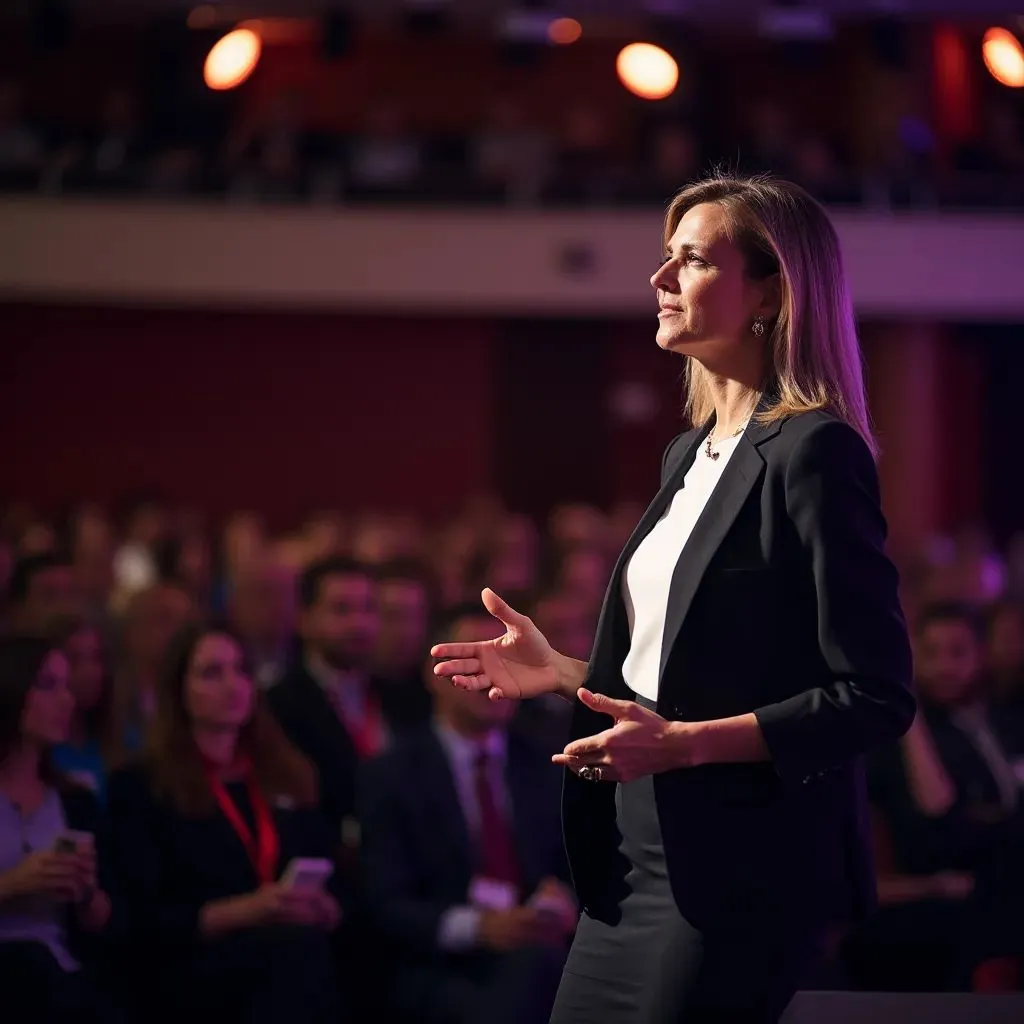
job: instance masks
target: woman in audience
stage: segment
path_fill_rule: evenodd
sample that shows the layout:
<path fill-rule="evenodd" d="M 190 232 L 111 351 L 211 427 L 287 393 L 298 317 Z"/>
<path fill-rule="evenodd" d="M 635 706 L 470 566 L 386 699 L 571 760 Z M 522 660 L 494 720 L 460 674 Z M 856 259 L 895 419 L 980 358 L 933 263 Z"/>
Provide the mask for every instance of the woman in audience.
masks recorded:
<path fill-rule="evenodd" d="M 139 953 L 139 975 L 148 979 L 146 1015 L 158 1007 L 177 1015 L 194 1009 L 237 1022 L 338 1021 L 330 935 L 340 920 L 338 903 L 325 887 L 282 883 L 282 872 L 294 857 L 331 857 L 330 836 L 315 812 L 316 788 L 314 770 L 284 739 L 263 710 L 236 637 L 226 628 L 189 625 L 173 641 L 158 692 L 156 710 L 142 763 L 116 771 L 109 784 L 110 862 L 117 936 L 128 941 L 123 954 Z"/>
<path fill-rule="evenodd" d="M 5 1011 L 19 1021 L 100 1020 L 93 974 L 84 966 L 92 960 L 89 935 L 102 931 L 110 914 L 109 899 L 97 885 L 94 842 L 97 819 L 97 804 L 88 791 L 71 785 L 54 772 L 49 755 L 53 746 L 66 740 L 74 708 L 65 655 L 39 638 L 0 639 L 0 973 Z"/>
<path fill-rule="evenodd" d="M 107 775 L 115 755 L 115 746 L 112 724 L 112 689 L 102 638 L 98 630 L 81 616 L 71 616 L 58 621 L 52 634 L 55 645 L 62 651 L 68 662 L 68 685 L 75 704 L 68 740 L 55 746 L 52 752 L 54 764 L 68 778 L 92 791 L 102 806 L 105 800 Z"/>

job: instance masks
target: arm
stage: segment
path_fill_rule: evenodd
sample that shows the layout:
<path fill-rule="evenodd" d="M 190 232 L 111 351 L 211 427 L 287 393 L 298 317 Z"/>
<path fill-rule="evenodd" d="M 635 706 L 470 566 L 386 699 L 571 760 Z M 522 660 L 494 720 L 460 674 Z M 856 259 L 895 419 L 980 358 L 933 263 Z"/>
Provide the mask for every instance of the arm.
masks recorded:
<path fill-rule="evenodd" d="M 809 777 L 830 769 L 906 732 L 915 716 L 915 702 L 909 687 L 912 669 L 909 641 L 898 598 L 896 570 L 884 552 L 886 526 L 881 512 L 877 472 L 868 448 L 851 427 L 837 421 L 822 421 L 797 443 L 786 470 L 785 487 L 787 510 L 815 581 L 819 646 L 833 681 L 754 712 L 768 752 L 782 777 Z"/>

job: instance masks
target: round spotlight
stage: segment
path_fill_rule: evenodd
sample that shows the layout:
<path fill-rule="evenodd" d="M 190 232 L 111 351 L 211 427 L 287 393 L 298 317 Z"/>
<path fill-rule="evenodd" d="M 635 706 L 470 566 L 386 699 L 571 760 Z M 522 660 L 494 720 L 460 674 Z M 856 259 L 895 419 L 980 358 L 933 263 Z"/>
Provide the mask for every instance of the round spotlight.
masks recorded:
<path fill-rule="evenodd" d="M 982 44 L 982 57 L 988 72 L 1002 85 L 1014 88 L 1024 87 L 1024 48 L 1019 40 L 1009 31 L 1003 28 L 990 28 L 984 34 Z"/>
<path fill-rule="evenodd" d="M 674 92 L 679 80 L 679 68 L 673 57 L 663 49 L 650 43 L 632 43 L 623 48 L 617 56 L 616 69 L 621 82 L 630 91 L 643 99 L 656 100 L 666 98 Z"/>
<path fill-rule="evenodd" d="M 548 27 L 548 38 L 551 43 L 557 45 L 569 45 L 579 40 L 582 35 L 582 25 L 574 18 L 563 17 L 553 20 Z"/>
<path fill-rule="evenodd" d="M 263 44 L 258 34 L 250 29 L 236 29 L 223 37 L 213 46 L 204 63 L 204 79 L 207 86 L 214 90 L 229 90 L 241 84 L 249 77 L 259 61 Z"/>

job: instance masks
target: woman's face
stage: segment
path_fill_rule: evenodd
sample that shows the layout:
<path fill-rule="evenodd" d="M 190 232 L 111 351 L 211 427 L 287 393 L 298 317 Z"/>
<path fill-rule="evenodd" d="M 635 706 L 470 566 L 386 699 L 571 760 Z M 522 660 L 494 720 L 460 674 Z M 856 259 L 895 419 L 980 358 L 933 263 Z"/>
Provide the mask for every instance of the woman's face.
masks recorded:
<path fill-rule="evenodd" d="M 90 628 L 83 628 L 70 637 L 64 647 L 69 669 L 69 686 L 79 711 L 88 711 L 94 708 L 102 696 L 105 676 L 102 647 L 98 633 Z"/>
<path fill-rule="evenodd" d="M 69 684 L 69 671 L 68 662 L 64 654 L 58 651 L 52 651 L 47 655 L 33 684 L 27 694 L 21 718 L 21 734 L 24 740 L 40 748 L 48 748 L 66 741 L 69 735 L 70 725 L 75 703 Z"/>
<path fill-rule="evenodd" d="M 756 316 L 768 314 L 764 284 L 752 281 L 747 275 L 745 257 L 729 236 L 730 221 L 724 208 L 718 204 L 698 204 L 683 215 L 667 247 L 666 260 L 651 278 L 660 306 L 657 343 L 663 349 L 694 357 L 712 368 L 722 355 L 739 346 L 756 344 L 751 328 Z"/>
<path fill-rule="evenodd" d="M 236 729 L 245 724 L 253 712 L 254 686 L 244 667 L 242 650 L 234 639 L 223 634 L 211 633 L 203 637 L 195 647 L 188 670 L 185 689 L 185 703 L 188 714 L 195 725 L 209 728 Z"/>

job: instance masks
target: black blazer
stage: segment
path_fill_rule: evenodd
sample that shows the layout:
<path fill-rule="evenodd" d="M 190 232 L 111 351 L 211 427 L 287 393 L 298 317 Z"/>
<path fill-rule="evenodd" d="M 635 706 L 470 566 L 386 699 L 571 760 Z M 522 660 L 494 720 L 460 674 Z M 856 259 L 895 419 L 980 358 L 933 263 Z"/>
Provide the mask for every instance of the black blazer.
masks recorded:
<path fill-rule="evenodd" d="M 391 749 L 361 767 L 359 811 L 362 828 L 360 874 L 367 915 L 376 935 L 408 960 L 428 960 L 439 954 L 436 938 L 441 917 L 449 907 L 466 904 L 474 867 L 474 852 L 446 752 L 432 729 L 426 727 L 398 740 Z M 510 734 L 506 776 L 525 899 L 546 876 L 567 877 L 559 818 L 559 770 L 551 764 L 548 755 Z"/>
<path fill-rule="evenodd" d="M 697 928 L 760 917 L 813 924 L 859 916 L 873 905 L 875 890 L 861 753 L 901 736 L 915 714 L 910 647 L 898 597 L 897 571 L 884 553 L 885 528 L 875 464 L 863 440 L 852 428 L 823 412 L 812 412 L 768 425 L 752 419 L 685 547 L 673 572 L 663 643 L 658 713 L 670 720 L 700 721 L 755 712 L 773 760 L 759 764 L 720 764 L 670 771 L 653 777 L 672 890 L 682 912 Z M 618 559 L 604 600 L 585 686 L 615 697 L 630 698 L 620 670 L 630 642 L 621 591 L 624 565 L 669 505 L 714 423 L 676 437 L 663 456 L 662 487 Z M 564 777 L 563 816 L 569 862 L 582 904 L 596 917 L 614 913 L 617 841 L 614 786 L 583 781 L 568 771 Z M 574 739 L 606 729 L 610 720 L 576 704 L 571 731 Z"/>
<path fill-rule="evenodd" d="M 112 775 L 109 788 L 106 874 L 114 911 L 113 920 L 119 939 L 175 956 L 190 955 L 199 938 L 198 923 L 200 909 L 206 902 L 255 891 L 260 882 L 246 851 L 227 818 L 219 811 L 200 818 L 186 817 L 154 794 L 147 769 L 141 764 L 123 768 Z M 330 833 L 317 811 L 280 805 L 271 807 L 279 833 L 280 853 L 277 871 L 282 872 L 293 857 L 333 857 Z M 238 794 L 240 809 L 245 813 L 245 796 Z"/>

